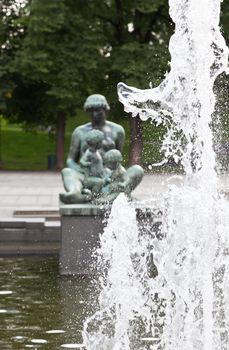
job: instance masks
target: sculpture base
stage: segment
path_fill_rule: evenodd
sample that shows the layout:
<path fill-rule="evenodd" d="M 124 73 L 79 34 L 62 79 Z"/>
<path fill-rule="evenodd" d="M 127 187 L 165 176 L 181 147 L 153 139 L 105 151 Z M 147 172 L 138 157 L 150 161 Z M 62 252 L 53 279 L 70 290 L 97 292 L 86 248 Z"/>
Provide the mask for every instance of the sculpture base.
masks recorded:
<path fill-rule="evenodd" d="M 99 245 L 99 237 L 102 233 L 104 228 L 104 219 L 106 210 L 98 206 L 90 204 L 66 204 L 60 203 L 61 225 L 61 244 L 59 264 L 59 271 L 61 275 L 69 276 L 76 275 L 90 275 L 95 273 L 96 269 L 95 265 L 96 259 L 94 252 Z"/>
<path fill-rule="evenodd" d="M 60 210 L 62 227 L 61 244 L 59 266 L 60 275 L 70 276 L 75 275 L 91 275 L 96 273 L 96 248 L 99 247 L 100 241 L 100 237 L 106 225 L 106 218 L 110 211 L 111 207 L 103 207 L 91 204 L 66 204 L 60 203 Z M 152 232 L 160 239 L 162 239 L 161 226 L 163 212 L 153 205 L 137 202 L 134 206 L 136 211 L 136 215 L 139 232 L 142 235 L 151 236 Z"/>

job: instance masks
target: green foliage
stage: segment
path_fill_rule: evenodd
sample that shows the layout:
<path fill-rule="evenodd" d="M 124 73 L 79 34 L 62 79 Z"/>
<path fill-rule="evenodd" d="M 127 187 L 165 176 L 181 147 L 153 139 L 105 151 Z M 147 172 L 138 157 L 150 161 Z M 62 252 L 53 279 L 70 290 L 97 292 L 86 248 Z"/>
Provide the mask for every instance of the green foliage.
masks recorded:
<path fill-rule="evenodd" d="M 222 2 L 221 13 L 221 25 L 224 36 L 228 46 L 229 44 L 229 2 L 226 0 L 225 0 Z"/>
<path fill-rule="evenodd" d="M 149 84 L 156 86 L 161 82 L 167 70 L 170 58 L 168 50 L 168 42 L 174 28 L 168 13 L 168 0 L 103 0 L 64 0 L 60 1 L 52 0 L 1 0 L 0 9 L 0 112 L 12 120 L 19 122 L 27 126 L 48 125 L 56 123 L 58 113 L 63 112 L 68 116 L 74 116 L 77 110 L 81 108 L 86 97 L 93 93 L 100 93 L 106 96 L 111 105 L 111 119 L 123 118 L 123 107 L 118 101 L 116 87 L 117 83 L 121 81 L 140 88 L 148 88 Z M 222 29 L 227 42 L 229 37 L 229 2 L 224 0 L 222 4 Z M 164 130 L 160 130 L 158 135 L 156 130 L 153 137 L 159 140 Z M 145 142 L 149 142 L 147 132 L 144 132 Z M 151 155 L 147 155 L 145 160 L 150 162 Z M 81 122 L 86 121 L 86 117 L 82 117 Z M 224 95 L 228 95 L 228 86 Z M 148 127 L 154 130 L 154 125 Z"/>
<path fill-rule="evenodd" d="M 88 29 L 90 24 L 84 19 L 85 1 L 69 1 L 57 2 L 53 0 L 46 2 L 39 0 L 34 0 L 26 4 L 26 11 L 14 20 L 8 15 L 13 24 L 13 31 L 18 26 L 23 29 L 24 36 L 20 42 L 19 48 L 12 46 L 13 57 L 4 47 L 2 55 L 9 59 L 3 63 L 4 71 L 2 77 L 6 76 L 11 83 L 10 89 L 4 81 L 5 92 L 2 88 L 2 112 L 9 117 L 13 116 L 20 122 L 24 122 L 31 125 L 40 124 L 55 124 L 59 112 L 63 111 L 68 115 L 74 114 L 75 108 L 83 103 L 88 88 L 86 82 L 91 70 L 95 70 L 99 60 L 95 61 L 91 54 L 95 50 L 99 51 L 97 42 Z M 4 34 L 0 33 L 1 38 L 4 43 Z M 12 35 L 8 32 L 8 36 Z"/>
<path fill-rule="evenodd" d="M 13 63 L 16 53 L 19 49 L 21 45 L 24 35 L 23 29 L 17 22 L 18 19 L 21 18 L 24 8 L 20 3 L 20 1 L 15 2 L 15 0 L 1 0 L 0 7 L 0 112 L 7 111 L 7 102 L 12 96 L 13 90 L 16 85 L 14 81 Z"/>
<path fill-rule="evenodd" d="M 95 19 L 95 30 L 102 31 L 103 37 L 106 44 L 103 48 L 104 69 L 103 76 L 98 81 L 99 91 L 107 96 L 116 115 L 121 115 L 123 112 L 123 107 L 118 103 L 117 98 L 116 86 L 119 81 L 123 81 L 128 84 L 137 86 L 140 88 L 148 88 L 150 81 L 154 87 L 161 81 L 168 68 L 167 64 L 169 59 L 168 46 L 168 41 L 172 31 L 173 27 L 168 15 L 168 7 L 167 0 L 157 0 L 150 4 L 147 0 L 124 1 L 116 0 L 111 1 L 92 1 L 90 7 Z"/>
<path fill-rule="evenodd" d="M 229 91 L 229 76 L 224 73 L 217 78 L 215 85 L 216 106 L 215 111 L 213 118 L 212 127 L 214 133 L 214 137 L 215 149 L 217 157 L 218 165 L 219 169 L 223 171 L 228 170 L 229 158 L 229 152 L 228 154 L 229 146 L 228 142 L 229 138 L 229 105 L 228 101 Z M 229 2 L 225 0 L 222 3 L 221 19 L 221 23 L 222 33 L 226 41 L 227 45 L 229 45 Z"/>
<path fill-rule="evenodd" d="M 83 73 L 85 70 L 84 64 L 90 65 L 90 57 L 87 50 L 88 38 L 85 34 L 85 29 L 87 29 L 87 24 L 83 22 L 82 14 L 78 14 L 79 7 L 84 7 L 82 1 L 66 1 L 58 2 L 55 0 L 50 0 L 46 2 L 39 0 L 33 0 L 29 8 L 31 14 L 23 18 L 22 21 L 27 27 L 27 35 L 23 43 L 22 49 L 17 57 L 15 64 L 25 77 L 30 77 L 31 80 L 37 82 L 41 81 L 46 84 L 46 95 L 50 96 L 50 101 L 55 100 L 56 110 L 53 111 L 53 104 L 51 108 L 55 115 L 59 110 L 68 111 L 72 111 L 75 107 L 81 95 L 81 87 L 83 84 Z M 92 50 L 94 44 L 91 40 L 90 45 L 90 50 Z"/>
<path fill-rule="evenodd" d="M 154 86 L 158 85 L 168 69 L 169 54 L 168 49 L 168 42 L 174 28 L 168 13 L 168 0 L 155 0 L 151 3 L 147 0 L 92 0 L 65 0 L 61 1 L 51 0 L 47 1 L 39 0 L 21 1 L 25 6 L 20 6 L 20 1 L 12 0 L 2 0 L 0 8 L 0 43 L 1 47 L 0 68 L 0 110 L 9 116 L 16 116 L 17 120 L 35 124 L 43 123 L 47 124 L 54 123 L 59 112 L 63 111 L 69 115 L 75 115 L 75 108 L 81 108 L 84 100 L 88 94 L 96 92 L 105 94 L 110 102 L 116 116 L 123 114 L 122 106 L 117 101 L 116 85 L 120 81 L 146 89 L 150 83 Z M 227 40 L 229 32 L 229 7 L 228 2 L 224 1 L 222 7 L 222 26 Z"/>
<path fill-rule="evenodd" d="M 4 18 L 7 29 L 0 29 L 0 37 L 3 44 L 10 37 L 15 37 L 10 49 L 3 48 L 3 55 L 6 59 L 3 63 L 4 71 L 0 76 L 8 78 L 8 85 L 5 80 L 2 92 L 2 111 L 7 115 L 30 124 L 47 124 L 54 123 L 59 112 L 63 111 L 69 115 L 73 115 L 76 108 L 80 108 L 86 96 L 92 93 L 97 92 L 105 94 L 111 102 L 114 113 L 119 115 L 122 109 L 117 100 L 116 84 L 121 80 L 142 87 L 147 87 L 150 81 L 154 86 L 160 82 L 167 68 L 168 56 L 167 46 L 172 27 L 169 19 L 167 0 L 158 0 L 150 4 L 145 0 L 126 1 L 114 0 L 110 1 L 88 0 L 64 0 L 60 2 L 53 0 L 45 1 L 39 0 L 27 1 L 25 8 L 20 8 L 20 11 L 12 12 L 7 15 L 1 14 Z M 12 7 L 16 0 L 5 1 L 5 9 Z M 9 22 L 11 27 L 9 31 Z"/>

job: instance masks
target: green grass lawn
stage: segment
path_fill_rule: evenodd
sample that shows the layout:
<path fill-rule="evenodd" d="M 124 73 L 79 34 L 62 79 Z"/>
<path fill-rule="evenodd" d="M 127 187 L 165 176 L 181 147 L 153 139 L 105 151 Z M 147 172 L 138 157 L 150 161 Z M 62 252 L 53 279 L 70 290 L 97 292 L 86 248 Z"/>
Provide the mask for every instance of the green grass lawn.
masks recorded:
<path fill-rule="evenodd" d="M 47 170 L 48 166 L 48 155 L 55 154 L 55 140 L 53 136 L 49 136 L 47 131 L 26 131 L 16 124 L 8 124 L 2 117 L 1 124 L 0 158 L 3 169 L 12 170 Z M 160 161 L 163 158 L 159 151 L 160 147 L 160 139 L 163 133 L 162 129 L 156 128 L 148 122 L 143 123 L 144 144 L 143 155 L 143 164 L 149 164 Z M 84 113 L 79 113 L 76 117 L 71 118 L 67 121 L 65 139 L 65 154 L 67 157 L 72 132 L 74 128 L 89 121 L 89 117 Z M 118 122 L 123 125 L 126 132 L 126 140 L 123 154 L 124 156 L 124 165 L 127 165 L 128 161 L 129 145 L 129 121 L 127 117 Z"/>
<path fill-rule="evenodd" d="M 47 160 L 48 154 L 53 154 L 55 149 L 54 140 L 50 139 L 46 133 L 39 132 L 35 133 L 18 130 L 2 129 L 2 153 L 2 164 L 4 169 L 21 170 L 42 170 L 47 169 Z"/>

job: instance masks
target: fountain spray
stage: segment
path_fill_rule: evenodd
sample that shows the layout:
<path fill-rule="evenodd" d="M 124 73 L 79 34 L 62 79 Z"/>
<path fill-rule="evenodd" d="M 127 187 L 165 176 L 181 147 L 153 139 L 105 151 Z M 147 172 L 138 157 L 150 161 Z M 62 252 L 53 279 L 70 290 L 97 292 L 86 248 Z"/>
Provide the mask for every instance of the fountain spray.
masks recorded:
<path fill-rule="evenodd" d="M 212 89 L 217 76 L 224 72 L 228 72 L 228 49 L 220 31 L 219 22 L 221 0 L 170 0 L 170 14 L 175 24 L 175 32 L 170 40 L 169 48 L 171 55 L 170 71 L 160 85 L 153 89 L 142 90 L 119 83 L 118 88 L 119 99 L 124 105 L 126 112 L 132 113 L 133 117 L 138 115 L 144 120 L 150 118 L 158 124 L 163 123 L 167 130 L 162 147 L 166 159 L 173 157 L 175 161 L 183 166 L 186 176 L 182 187 L 171 185 L 163 200 L 163 218 L 161 240 L 154 231 L 149 235 L 140 235 L 134 210 L 122 194 L 114 203 L 109 221 L 101 240 L 100 263 L 104 272 L 100 277 L 102 291 L 100 295 L 100 310 L 85 323 L 84 338 L 87 350 L 94 350 L 225 350 L 229 348 L 229 294 L 228 290 L 229 274 L 229 241 L 228 237 L 229 217 L 228 203 L 218 193 L 218 183 L 212 133 L 210 124 L 215 105 L 215 97 Z M 149 261 L 157 267 L 157 275 L 152 277 L 149 272 Z M 123 215 L 119 213 L 122 205 Z"/>

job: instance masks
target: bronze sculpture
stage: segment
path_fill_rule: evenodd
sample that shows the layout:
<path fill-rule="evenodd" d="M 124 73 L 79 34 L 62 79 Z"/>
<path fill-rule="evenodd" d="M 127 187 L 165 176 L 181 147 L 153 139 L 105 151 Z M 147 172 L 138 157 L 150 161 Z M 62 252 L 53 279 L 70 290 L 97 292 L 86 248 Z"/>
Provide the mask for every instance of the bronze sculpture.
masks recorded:
<path fill-rule="evenodd" d="M 121 191 L 130 194 L 141 181 L 143 176 L 143 170 L 140 166 L 135 165 L 125 170 L 121 164 L 122 157 L 121 154 L 123 148 L 125 136 L 125 132 L 122 126 L 106 120 L 107 111 L 110 109 L 106 99 L 103 95 L 96 94 L 88 97 L 84 105 L 84 109 L 91 115 L 91 122 L 78 127 L 73 131 L 67 162 L 67 167 L 62 170 L 62 176 L 64 185 L 66 192 L 59 195 L 62 202 L 74 204 L 91 202 L 100 203 L 112 202 Z"/>

